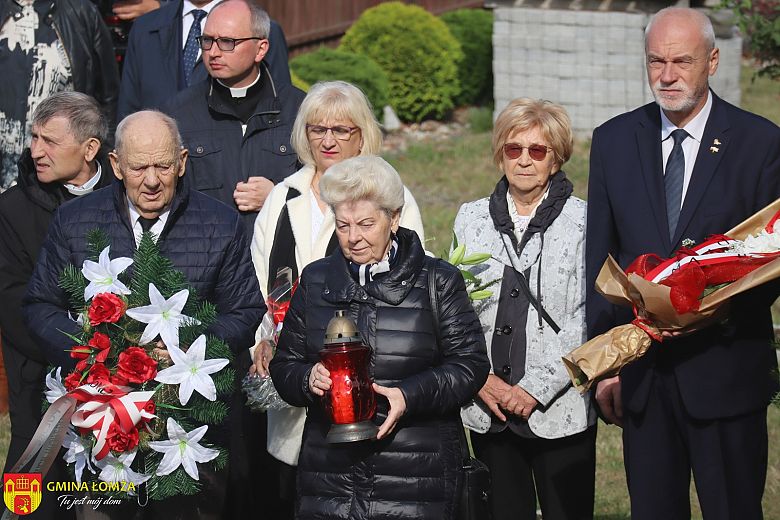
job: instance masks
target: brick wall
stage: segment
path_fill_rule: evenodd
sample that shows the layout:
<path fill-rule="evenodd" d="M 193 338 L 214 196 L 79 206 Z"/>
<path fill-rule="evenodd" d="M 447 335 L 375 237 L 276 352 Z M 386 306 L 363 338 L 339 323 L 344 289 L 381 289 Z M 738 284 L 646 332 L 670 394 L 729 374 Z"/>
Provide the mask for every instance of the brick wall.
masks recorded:
<path fill-rule="evenodd" d="M 494 68 L 496 115 L 511 99 L 523 96 L 548 99 L 565 106 L 571 117 L 575 132 L 581 136 L 590 134 L 593 128 L 614 116 L 652 100 L 644 69 L 644 28 L 651 14 L 642 13 L 513 7 L 497 7 L 494 12 Z M 709 84 L 718 95 L 735 104 L 740 102 L 739 77 L 741 53 L 741 38 L 717 40 L 720 51 L 720 68 Z"/>

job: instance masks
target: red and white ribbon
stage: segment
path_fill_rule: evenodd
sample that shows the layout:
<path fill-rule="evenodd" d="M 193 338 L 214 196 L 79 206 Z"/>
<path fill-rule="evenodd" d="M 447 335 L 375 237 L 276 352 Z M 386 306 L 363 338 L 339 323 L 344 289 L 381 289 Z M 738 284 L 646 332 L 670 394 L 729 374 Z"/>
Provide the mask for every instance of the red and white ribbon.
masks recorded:
<path fill-rule="evenodd" d="M 702 266 L 708 266 L 732 262 L 737 259 L 749 257 L 758 258 L 769 256 L 776 256 L 778 253 L 755 253 L 749 254 L 732 252 L 732 247 L 741 241 L 730 239 L 725 239 L 721 237 L 707 240 L 692 250 L 695 254 L 678 258 L 674 258 L 664 261 L 648 273 L 645 278 L 654 283 L 659 283 L 686 264 L 695 262 Z"/>
<path fill-rule="evenodd" d="M 144 410 L 145 405 L 151 400 L 154 391 L 128 392 L 128 387 L 121 387 L 108 383 L 106 384 L 87 384 L 73 390 L 68 394 L 81 403 L 71 418 L 71 422 L 75 427 L 92 430 L 96 437 L 97 441 L 93 451 L 95 459 L 100 460 L 106 456 L 110 450 L 106 440 L 107 434 L 111 425 L 117 423 L 123 431 L 128 432 L 138 424 L 143 419 L 147 420 L 155 417 Z"/>

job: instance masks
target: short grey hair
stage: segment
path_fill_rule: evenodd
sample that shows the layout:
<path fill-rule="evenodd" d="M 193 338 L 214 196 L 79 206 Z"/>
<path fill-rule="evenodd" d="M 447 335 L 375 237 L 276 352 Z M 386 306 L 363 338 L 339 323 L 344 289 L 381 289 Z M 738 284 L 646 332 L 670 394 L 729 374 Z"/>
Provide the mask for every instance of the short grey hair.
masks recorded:
<path fill-rule="evenodd" d="M 315 83 L 310 89 L 300 106 L 291 133 L 291 144 L 303 164 L 314 165 L 315 161 L 307 135 L 306 124 L 318 124 L 322 121 L 330 119 L 335 120 L 346 119 L 350 120 L 360 129 L 363 145 L 360 151 L 360 155 L 375 155 L 379 153 L 382 145 L 382 133 L 368 99 L 361 89 L 350 83 L 343 81 L 329 81 Z"/>
<path fill-rule="evenodd" d="M 404 187 L 400 177 L 396 170 L 383 159 L 377 156 L 360 156 L 347 159 L 328 168 L 320 181 L 320 194 L 323 201 L 335 210 L 335 206 L 342 203 L 364 200 L 376 203 L 381 209 L 391 216 L 402 208 L 404 204 Z"/>
<path fill-rule="evenodd" d="M 211 10 L 209 14 L 213 13 L 218 7 L 228 2 L 238 1 L 244 3 L 249 8 L 250 14 L 250 27 L 252 32 L 252 36 L 264 39 L 268 39 L 270 34 L 270 18 L 266 11 L 259 6 L 255 0 L 220 0 Z M 274 43 L 279 44 L 279 42 Z"/>
<path fill-rule="evenodd" d="M 182 150 L 183 142 L 176 121 L 166 114 L 158 110 L 145 110 L 130 114 L 123 119 L 117 126 L 115 136 L 115 152 L 121 158 L 123 154 L 123 148 L 127 139 L 126 134 L 129 124 L 140 117 L 151 116 L 156 117 L 168 130 L 175 147 L 175 151 Z M 178 162 L 180 156 L 177 152 L 176 161 Z"/>
<path fill-rule="evenodd" d="M 699 10 L 688 8 L 672 6 L 660 10 L 652 16 L 645 29 L 645 48 L 647 45 L 647 40 L 652 27 L 656 21 L 667 16 L 684 17 L 688 18 L 698 24 L 701 35 L 707 45 L 707 53 L 711 52 L 715 47 L 716 44 L 714 30 L 711 21 L 708 16 Z"/>
<path fill-rule="evenodd" d="M 102 142 L 106 141 L 109 132 L 108 123 L 97 101 L 91 96 L 78 92 L 58 92 L 41 101 L 35 110 L 32 117 L 32 125 L 37 126 L 45 124 L 54 117 L 63 117 L 68 120 L 70 131 L 73 137 L 77 142 L 82 143 L 92 138 L 96 139 Z"/>

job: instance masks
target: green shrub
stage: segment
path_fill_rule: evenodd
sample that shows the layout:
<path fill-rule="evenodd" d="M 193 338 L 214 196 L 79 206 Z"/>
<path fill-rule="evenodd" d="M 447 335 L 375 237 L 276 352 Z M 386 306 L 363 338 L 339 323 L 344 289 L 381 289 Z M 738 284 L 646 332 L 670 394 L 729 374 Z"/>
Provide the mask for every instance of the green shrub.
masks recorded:
<path fill-rule="evenodd" d="M 308 91 L 311 85 L 299 77 L 291 68 L 290 72 L 292 85 L 296 87 L 305 92 L 309 92 Z"/>
<path fill-rule="evenodd" d="M 491 132 L 493 128 L 493 109 L 489 106 L 481 106 L 479 107 L 470 107 L 468 110 L 468 121 L 470 129 L 472 133 L 484 133 Z"/>
<path fill-rule="evenodd" d="M 360 88 L 365 93 L 372 105 L 375 113 L 380 122 L 384 106 L 389 102 L 388 96 L 389 86 L 387 76 L 381 68 L 369 57 L 350 52 L 323 47 L 314 52 L 300 55 L 292 59 L 290 63 L 291 70 L 304 81 L 313 84 L 319 81 L 342 80 L 353 84 Z"/>
<path fill-rule="evenodd" d="M 459 63 L 458 72 L 461 84 L 461 92 L 455 101 L 458 105 L 489 104 L 492 100 L 493 76 L 492 66 L 493 54 L 492 40 L 493 22 L 493 16 L 491 12 L 480 9 L 461 9 L 445 13 L 440 17 L 448 26 L 452 34 L 460 44 L 465 58 Z"/>
<path fill-rule="evenodd" d="M 420 7 L 394 2 L 388 2 L 366 10 L 347 32 L 342 40 L 341 49 L 366 55 L 374 60 L 387 74 L 390 85 L 390 102 L 399 117 L 406 121 L 420 121 L 428 117 L 441 118 L 454 107 L 454 99 L 460 92 L 457 64 L 464 58 L 460 45 L 443 22 Z"/>

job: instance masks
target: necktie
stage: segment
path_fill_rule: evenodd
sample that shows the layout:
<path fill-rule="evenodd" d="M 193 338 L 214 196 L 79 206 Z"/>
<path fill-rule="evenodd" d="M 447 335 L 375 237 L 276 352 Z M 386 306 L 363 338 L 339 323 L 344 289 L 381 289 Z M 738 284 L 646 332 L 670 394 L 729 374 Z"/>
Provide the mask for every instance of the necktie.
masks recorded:
<path fill-rule="evenodd" d="M 682 148 L 682 143 L 689 135 L 684 129 L 676 129 L 671 133 L 674 143 L 672 151 L 668 159 L 665 172 L 664 180 L 666 200 L 666 205 L 670 239 L 674 236 L 680 214 L 685 167 L 685 160 Z"/>
<path fill-rule="evenodd" d="M 193 18 L 193 22 L 190 28 L 184 49 L 183 56 L 183 63 L 184 77 L 186 85 L 190 86 L 191 77 L 198 55 L 198 44 L 197 39 L 201 34 L 201 22 L 207 13 L 202 10 L 197 9 L 192 11 Z"/>
<path fill-rule="evenodd" d="M 145 218 L 139 215 L 138 220 L 140 224 L 143 232 L 149 232 L 151 228 L 158 220 L 158 218 Z"/>

